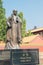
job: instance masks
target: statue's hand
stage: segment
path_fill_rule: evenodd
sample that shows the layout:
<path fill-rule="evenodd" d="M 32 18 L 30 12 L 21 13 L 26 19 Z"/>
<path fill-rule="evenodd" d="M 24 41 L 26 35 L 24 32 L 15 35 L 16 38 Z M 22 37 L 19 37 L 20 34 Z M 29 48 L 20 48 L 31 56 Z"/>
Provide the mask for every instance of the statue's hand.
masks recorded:
<path fill-rule="evenodd" d="M 10 23 L 8 21 L 7 23 L 8 27 L 11 27 Z"/>

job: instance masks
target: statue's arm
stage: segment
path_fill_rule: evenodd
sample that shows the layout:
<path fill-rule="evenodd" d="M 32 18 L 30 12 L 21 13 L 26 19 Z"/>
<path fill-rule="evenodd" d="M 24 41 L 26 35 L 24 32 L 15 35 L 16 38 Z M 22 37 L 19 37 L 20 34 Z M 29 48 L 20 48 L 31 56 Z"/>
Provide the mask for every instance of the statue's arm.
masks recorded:
<path fill-rule="evenodd" d="M 9 22 L 7 20 L 7 26 L 10 27 L 11 26 Z"/>
<path fill-rule="evenodd" d="M 22 21 L 18 15 L 17 17 L 17 21 L 21 23 L 22 23 Z"/>

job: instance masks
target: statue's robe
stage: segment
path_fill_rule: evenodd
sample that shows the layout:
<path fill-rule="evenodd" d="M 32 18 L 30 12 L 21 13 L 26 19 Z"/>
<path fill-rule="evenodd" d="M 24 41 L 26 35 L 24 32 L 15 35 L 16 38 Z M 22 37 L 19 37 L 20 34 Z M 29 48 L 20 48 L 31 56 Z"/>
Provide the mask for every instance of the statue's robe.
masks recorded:
<path fill-rule="evenodd" d="M 7 48 L 10 49 L 19 49 L 19 43 L 21 43 L 21 19 L 17 16 L 13 15 L 12 18 L 12 20 L 11 21 L 7 21 L 7 24 L 9 28 L 8 27 L 7 34 Z"/>
<path fill-rule="evenodd" d="M 17 26 L 17 36 L 18 44 L 21 43 L 22 38 L 21 33 L 21 28 L 22 30 L 21 26 L 22 28 L 22 23 L 20 18 L 18 17 L 16 18 Z"/>
<path fill-rule="evenodd" d="M 14 16 L 13 14 L 12 23 L 12 38 L 14 46 L 18 46 L 19 48 L 19 43 L 21 43 L 21 20 L 18 16 Z"/>

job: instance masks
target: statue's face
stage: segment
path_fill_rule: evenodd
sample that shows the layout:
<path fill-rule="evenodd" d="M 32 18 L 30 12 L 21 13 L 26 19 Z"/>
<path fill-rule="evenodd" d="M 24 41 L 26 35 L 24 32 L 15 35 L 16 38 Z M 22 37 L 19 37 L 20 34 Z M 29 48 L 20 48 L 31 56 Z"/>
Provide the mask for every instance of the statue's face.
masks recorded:
<path fill-rule="evenodd" d="M 17 15 L 17 11 L 14 10 L 13 13 L 15 15 Z"/>

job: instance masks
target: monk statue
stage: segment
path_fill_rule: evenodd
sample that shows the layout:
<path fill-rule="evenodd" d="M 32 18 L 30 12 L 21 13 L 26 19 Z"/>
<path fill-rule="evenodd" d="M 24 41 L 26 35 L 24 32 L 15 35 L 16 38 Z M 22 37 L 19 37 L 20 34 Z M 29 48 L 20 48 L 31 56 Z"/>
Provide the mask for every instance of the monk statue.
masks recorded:
<path fill-rule="evenodd" d="M 11 17 L 9 19 L 8 17 L 7 24 L 7 41 L 6 48 L 9 49 L 19 49 L 19 44 L 20 44 L 22 39 L 21 36 L 21 27 L 22 23 L 20 18 L 19 17 L 18 15 L 17 17 L 17 11 L 15 10 L 13 10 L 13 13 Z"/>

